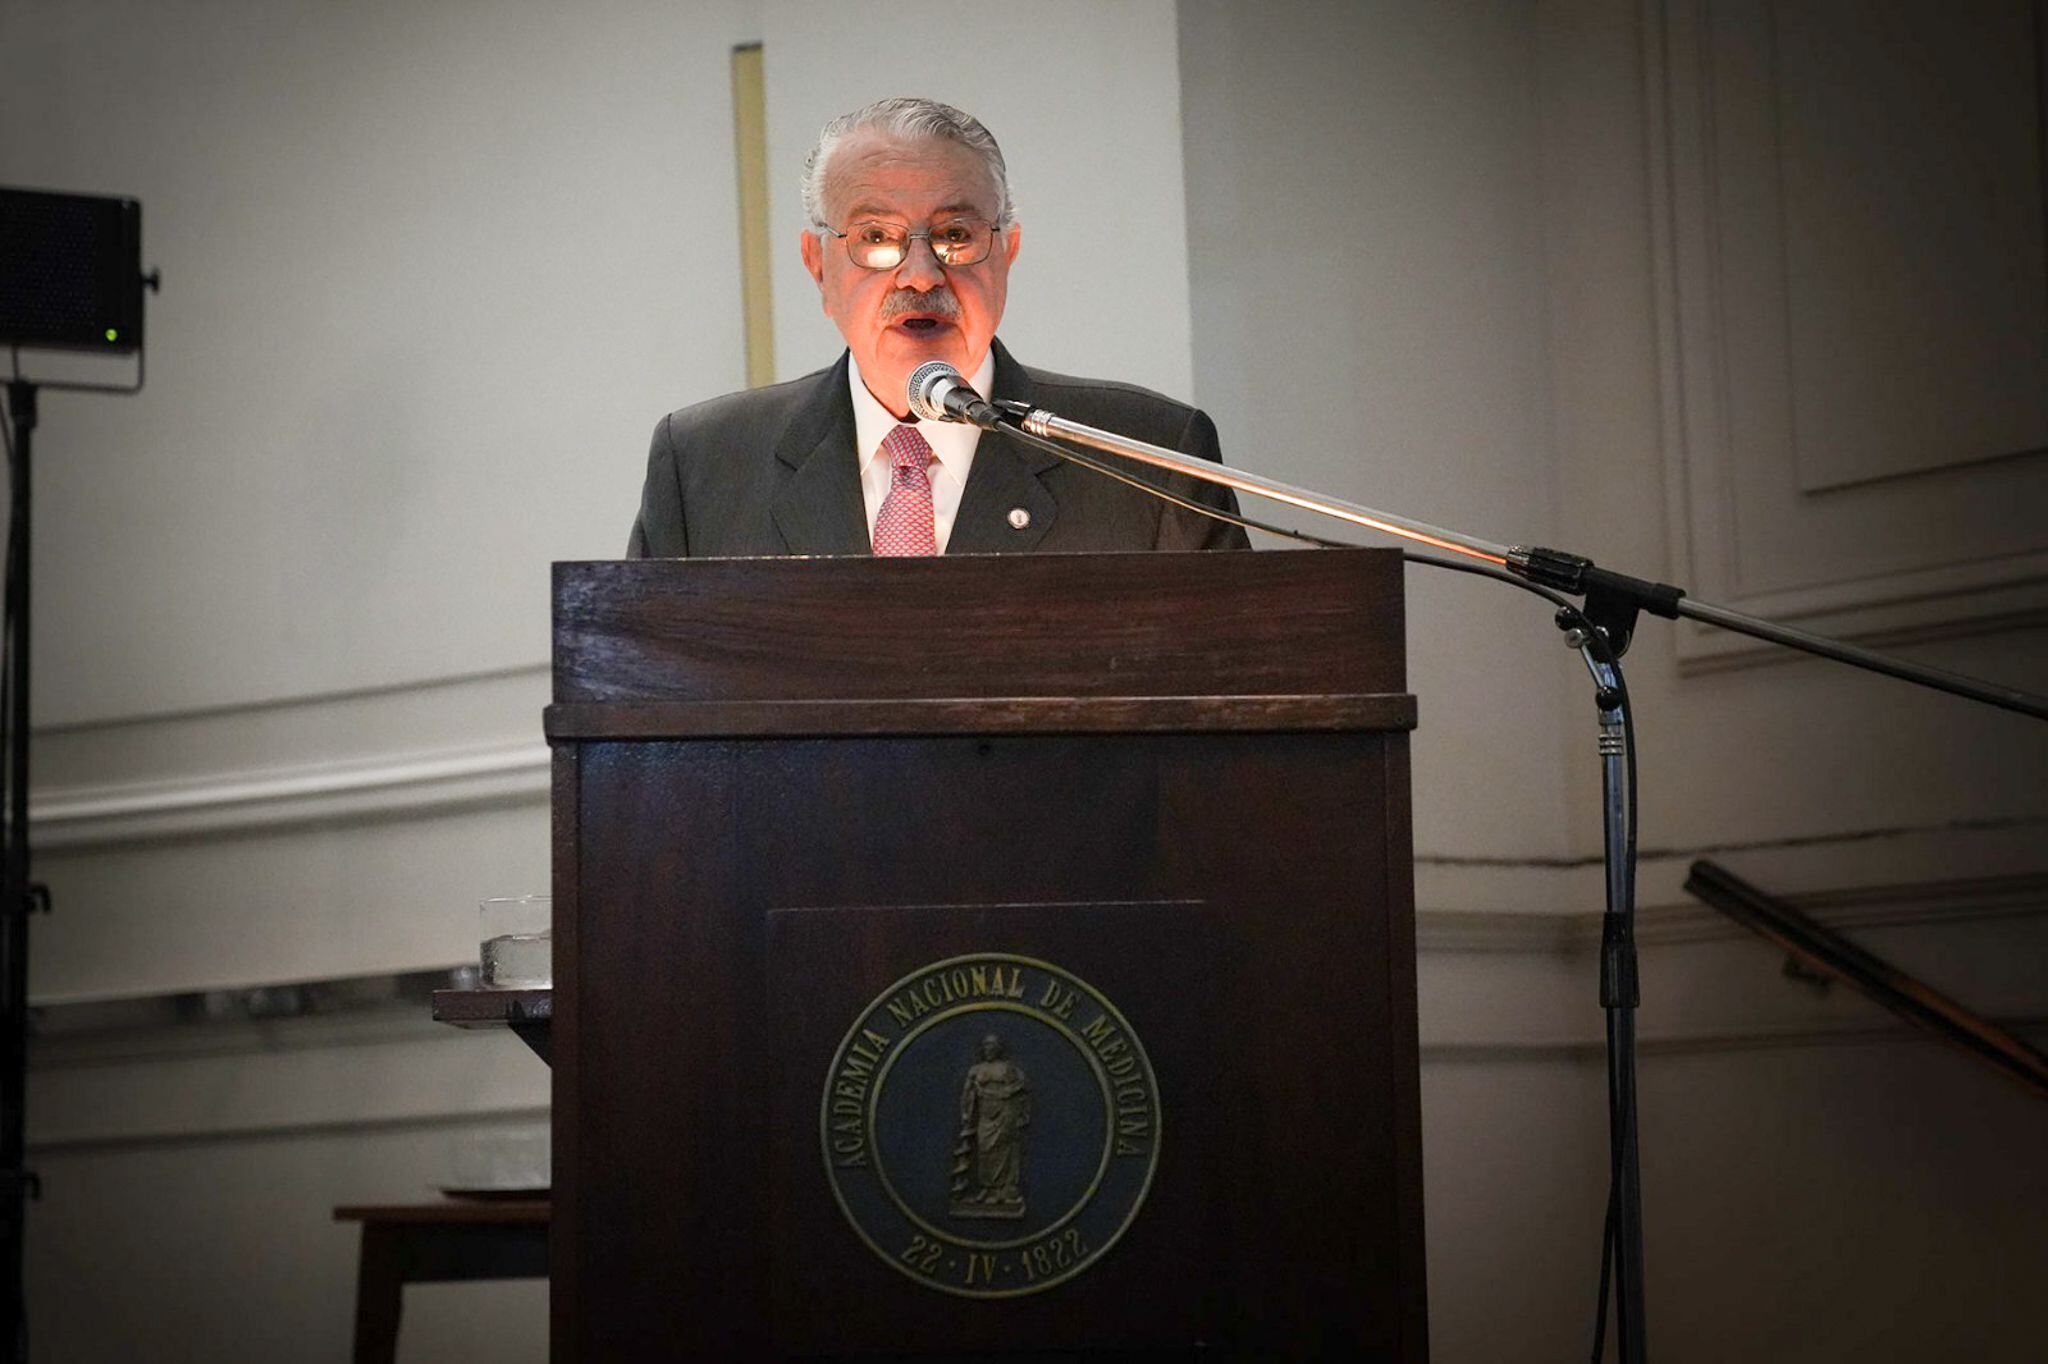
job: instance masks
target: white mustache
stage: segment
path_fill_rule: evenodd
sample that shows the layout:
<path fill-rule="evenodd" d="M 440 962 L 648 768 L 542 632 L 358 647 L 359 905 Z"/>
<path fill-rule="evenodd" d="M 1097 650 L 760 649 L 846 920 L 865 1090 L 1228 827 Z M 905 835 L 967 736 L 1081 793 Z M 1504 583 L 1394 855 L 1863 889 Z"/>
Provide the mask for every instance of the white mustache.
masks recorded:
<path fill-rule="evenodd" d="M 936 290 L 926 293 L 901 288 L 887 296 L 881 308 L 880 319 L 885 323 L 903 315 L 927 315 L 951 320 L 959 318 L 960 310 L 957 300 L 949 290 Z"/>

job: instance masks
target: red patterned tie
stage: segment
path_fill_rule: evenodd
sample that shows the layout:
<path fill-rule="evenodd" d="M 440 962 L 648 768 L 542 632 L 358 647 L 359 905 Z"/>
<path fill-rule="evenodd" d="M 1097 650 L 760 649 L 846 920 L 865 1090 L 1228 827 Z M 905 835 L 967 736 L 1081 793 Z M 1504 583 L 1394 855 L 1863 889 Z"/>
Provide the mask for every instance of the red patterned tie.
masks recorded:
<path fill-rule="evenodd" d="M 878 512 L 873 534 L 873 551 L 876 556 L 934 555 L 938 552 L 935 535 L 933 498 L 927 470 L 933 456 L 929 444 L 914 426 L 900 423 L 881 441 L 881 449 L 891 460 L 892 472 L 891 487 Z"/>

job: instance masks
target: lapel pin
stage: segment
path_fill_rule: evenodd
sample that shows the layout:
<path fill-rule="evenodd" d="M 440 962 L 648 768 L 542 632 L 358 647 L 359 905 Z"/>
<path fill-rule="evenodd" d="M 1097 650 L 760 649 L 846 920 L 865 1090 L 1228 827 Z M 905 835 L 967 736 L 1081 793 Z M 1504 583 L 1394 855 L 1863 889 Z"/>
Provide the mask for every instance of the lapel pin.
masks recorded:
<path fill-rule="evenodd" d="M 1008 523 L 1014 530 L 1024 530 L 1030 525 L 1031 519 L 1030 513 L 1024 508 L 1018 507 L 1010 510 L 1007 517 Z"/>

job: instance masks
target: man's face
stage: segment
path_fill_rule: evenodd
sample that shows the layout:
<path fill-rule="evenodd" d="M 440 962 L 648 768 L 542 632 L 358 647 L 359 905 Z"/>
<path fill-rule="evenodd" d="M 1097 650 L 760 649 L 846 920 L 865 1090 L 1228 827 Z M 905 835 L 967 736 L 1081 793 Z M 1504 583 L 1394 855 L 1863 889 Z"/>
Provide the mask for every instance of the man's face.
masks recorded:
<path fill-rule="evenodd" d="M 942 267 L 923 238 L 911 241 L 903 261 L 893 269 L 869 270 L 852 263 L 844 240 L 805 230 L 800 243 L 804 264 L 820 286 L 823 309 L 841 331 L 871 393 L 900 417 L 907 412 L 905 389 L 909 373 L 925 361 L 944 360 L 970 377 L 986 355 L 1004 309 L 1008 271 L 1019 245 L 1019 230 L 1014 224 L 999 234 L 987 257 L 972 266 Z M 833 151 L 822 187 L 821 209 L 830 227 L 843 232 L 853 223 L 873 220 L 924 233 L 935 223 L 968 216 L 994 222 L 1000 205 L 999 190 L 978 154 L 957 143 L 933 137 L 904 141 L 871 131 L 852 134 Z"/>

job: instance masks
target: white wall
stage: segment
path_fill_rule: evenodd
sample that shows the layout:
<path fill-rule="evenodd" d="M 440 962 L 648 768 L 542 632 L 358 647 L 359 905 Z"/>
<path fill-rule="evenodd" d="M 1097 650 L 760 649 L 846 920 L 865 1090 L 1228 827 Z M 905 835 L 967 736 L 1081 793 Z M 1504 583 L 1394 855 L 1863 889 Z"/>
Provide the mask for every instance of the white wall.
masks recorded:
<path fill-rule="evenodd" d="M 143 200 L 145 255 L 167 283 L 149 307 L 149 386 L 131 399 L 51 393 L 38 434 L 36 584 L 39 827 L 46 847 L 105 838 L 93 814 L 205 810 L 217 835 L 268 812 L 267 788 L 294 783 L 333 795 L 370 786 L 399 808 L 452 794 L 478 756 L 521 768 L 522 810 L 469 823 L 422 858 L 415 834 L 383 828 L 293 846 L 259 841 L 244 859 L 146 849 L 116 878 L 46 866 L 68 912 L 39 935 L 36 990 L 71 997 L 364 972 L 458 961 L 467 951 L 466 901 L 543 885 L 545 821 L 538 712 L 546 697 L 548 562 L 620 552 L 636 501 L 647 431 L 671 407 L 741 380 L 727 52 L 750 32 L 741 6 L 611 5 L 596 17 L 546 5 L 16 3 L 0 43 L 0 177 L 9 182 L 129 194 Z M 338 813 L 316 799 L 301 817 Z"/>
<path fill-rule="evenodd" d="M 36 873 L 54 887 L 59 913 L 34 925 L 34 996 L 40 1006 L 447 966 L 474 956 L 477 897 L 545 889 L 548 562 L 620 552 L 636 505 L 648 433 L 661 413 L 742 381 L 728 52 L 757 32 L 746 4 L 252 3 L 0 2 L 0 183 L 134 195 L 144 203 L 145 259 L 166 281 L 149 305 L 150 383 L 132 399 L 47 393 L 36 443 Z M 31 1149 L 46 1189 L 30 1220 L 31 1305 L 40 1359 L 347 1357 L 356 1234 L 329 1219 L 335 1203 L 429 1198 L 464 1140 L 545 1115 L 548 1073 L 516 1043 L 435 1029 L 414 1005 L 331 1027 L 127 1026 L 73 1045 L 38 1045 L 30 1092 Z M 536 1359 L 545 1351 L 544 1284 L 410 1292 L 404 1350 Z"/>
<path fill-rule="evenodd" d="M 55 4 L 19 0 L 9 7 L 0 161 L 10 182 L 131 194 L 144 202 L 146 255 L 167 283 L 149 308 L 150 386 L 136 399 L 53 397 L 43 420 L 38 545 L 43 717 L 50 724 L 293 697 L 539 663 L 546 654 L 546 563 L 618 552 L 639 480 L 630 453 L 668 405 L 739 382 L 727 48 L 742 35 L 737 5 L 612 4 L 596 15 L 545 4 Z M 718 245 L 693 250 L 689 224 Z"/>
<path fill-rule="evenodd" d="M 2005 620 L 1975 619 L 1999 591 L 1934 593 L 1912 577 L 1925 560 L 1978 554 L 1951 546 L 1945 508 L 1964 504 L 1980 515 L 2014 495 L 1999 479 L 2025 461 L 1983 466 L 1976 472 L 1764 500 L 1757 490 L 1799 455 L 1753 417 L 1732 424 L 1718 446 L 1701 436 L 1708 414 L 1789 404 L 1797 390 L 1785 365 L 1766 383 L 1736 372 L 1778 341 L 1756 330 L 1699 331 L 1700 317 L 1757 305 L 1742 290 L 1792 268 L 1776 253 L 1735 254 L 1735 238 L 1679 193 L 1694 155 L 1667 114 L 1712 35 L 1666 54 L 1688 6 L 1647 5 L 1644 28 L 1624 6 L 1574 2 L 1548 6 L 1541 55 L 1547 102 L 1541 149 L 1555 403 L 1562 446 L 1559 537 L 1608 563 L 1639 566 L 1724 602 L 1744 591 L 1791 609 L 1795 599 L 1769 589 L 1802 580 L 1815 600 L 1868 598 L 1870 608 L 1791 614 L 1789 623 L 1825 630 L 1855 629 L 1913 659 L 2037 691 L 2048 690 L 2048 642 L 2039 614 L 2000 604 Z M 1690 626 L 1646 629 L 1629 673 L 1644 712 L 1645 820 L 1655 842 L 1683 847 L 1799 837 L 1847 842 L 1887 828 L 1937 832 L 1962 821 L 2048 820 L 2048 789 L 2037 777 L 2048 757 L 2048 728 L 2016 717 L 1762 647 L 1733 659 L 1703 653 Z M 1828 523 L 1838 500 L 1889 495 L 1904 515 L 1868 540 L 1857 570 L 1844 569 Z M 1748 547 L 1729 561 L 1736 576 L 1713 581 L 1723 542 L 1748 518 L 1772 526 L 1775 580 Z M 1725 193 L 1774 178 L 1774 160 L 1752 168 L 1763 149 L 1733 146 L 1717 155 Z M 1814 229 L 1910 238 L 1906 225 L 1848 219 Z M 1723 252 L 1721 286 L 1696 289 L 1687 282 L 1709 250 Z M 1924 598 L 1917 623 L 1883 613 L 1887 594 Z M 1864 380 L 1869 408 L 1888 411 L 1887 387 L 1912 388 L 1910 373 L 1886 385 Z M 1995 870 L 1958 846 L 1944 854 L 1958 873 Z M 1939 312 L 1916 322 L 1935 338 L 1945 326 Z M 2025 856 L 2001 869 L 2040 871 L 2041 859 Z M 1724 66 L 1738 66 L 1732 44 L 1714 56 Z M 1582 817 L 1577 837 L 1588 841 L 1596 828 Z M 1853 445 L 1835 459 L 1876 455 Z M 1773 305 L 1782 333 L 1789 302 Z"/>
<path fill-rule="evenodd" d="M 1196 396 L 1217 418 L 1227 458 L 1284 480 L 1491 539 L 1543 544 L 1553 531 L 1557 461 L 1547 383 L 1540 190 L 1530 137 L 1538 112 L 1531 9 L 1511 5 L 1405 6 L 1191 4 L 1182 6 L 1190 249 L 1196 331 Z M 1417 849 L 1423 853 L 1556 856 L 1564 852 L 1567 813 L 1544 793 L 1554 783 L 1569 661 L 1540 601 L 1477 581 L 1413 569 L 1408 573 L 1410 678 L 1422 710 L 1414 751 Z"/>
<path fill-rule="evenodd" d="M 483 1037 L 436 1026 L 416 1001 L 334 1017 L 204 1025 L 54 1039 L 41 1044 L 31 1097 L 32 1159 L 45 1188 L 30 1217 L 28 1290 L 35 1359 L 50 1361 L 348 1359 L 360 1230 L 330 1216 L 335 1206 L 431 1202 L 439 1187 L 474 1182 L 475 1150 L 546 1130 L 548 1078 L 543 1064 L 510 1037 Z M 529 1280 L 406 1289 L 399 1359 L 546 1359 L 546 1285 Z"/>
<path fill-rule="evenodd" d="M 1690 201 L 1674 202 L 1665 18 L 1775 9 L 1588 0 L 1520 4 L 1267 5 L 1183 0 L 1181 37 L 1197 389 L 1236 456 L 1313 487 L 1499 539 L 1565 545 L 1622 569 L 1691 584 L 1704 571 L 1695 526 L 1740 518 L 1779 452 L 1738 441 L 1708 450 L 1690 425 L 1717 394 L 1694 377 L 1715 361 L 1687 331 L 1717 299 L 1683 291 Z M 1647 621 L 1627 662 L 1641 735 L 1644 1145 L 1652 1349 L 1663 1359 L 2032 1358 L 2043 1320 L 2028 1286 L 2048 1271 L 2037 1160 L 2048 1117 L 2009 1082 L 1926 1042 L 1840 986 L 1822 993 L 1783 977 L 1780 955 L 1689 900 L 1680 887 L 1691 859 L 1707 854 L 1800 903 L 1889 959 L 2038 1040 L 2048 1012 L 2047 728 L 1816 662 L 1711 654 L 1665 622 Z M 1598 780 L 1587 686 L 1532 600 L 1411 570 L 1409 641 L 1422 722 L 1414 740 L 1432 1334 L 1438 1359 L 1559 1358 L 1586 1349 L 1597 1261 L 1604 1136 L 1591 912 L 1600 905 Z M 1914 658 L 2038 690 L 2048 687 L 2048 644 L 2034 617 L 1950 591 L 1897 647 Z M 1907 522 L 1885 552 L 1906 572 L 1948 528 Z M 1822 583 L 1830 562 L 1790 541 L 1750 549 Z M 1898 631 L 1902 617 L 1814 608 L 1811 626 Z M 1755 367 L 1756 335 L 1743 332 L 1725 354 Z M 1310 375 L 1321 404 L 1295 402 L 1296 373 Z M 1737 282 L 1771 273 L 1770 261 L 1742 258 Z"/>

